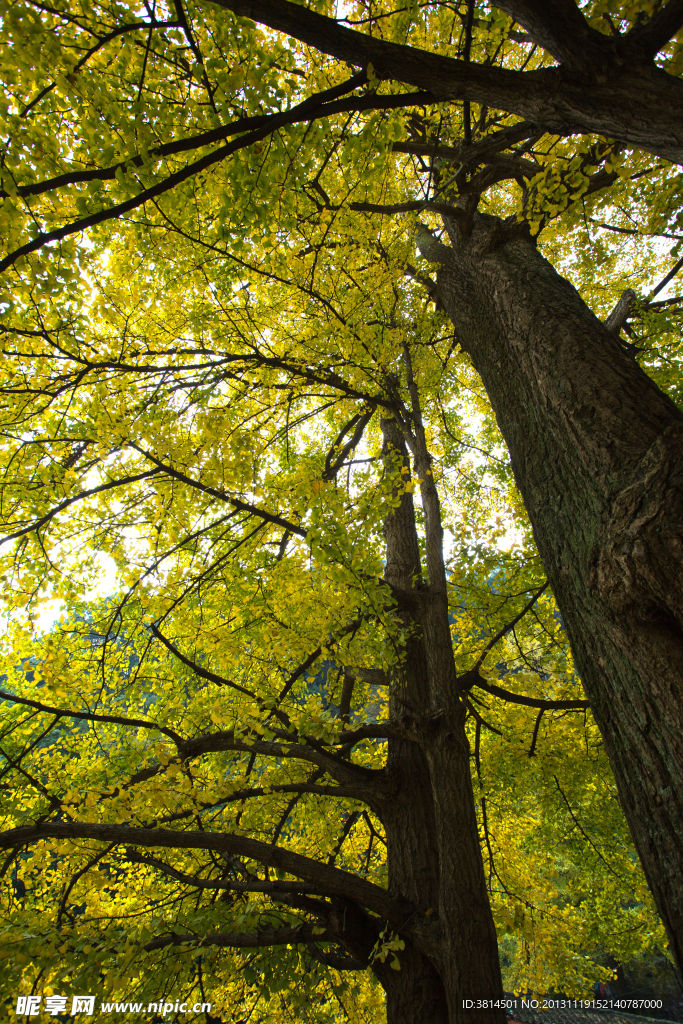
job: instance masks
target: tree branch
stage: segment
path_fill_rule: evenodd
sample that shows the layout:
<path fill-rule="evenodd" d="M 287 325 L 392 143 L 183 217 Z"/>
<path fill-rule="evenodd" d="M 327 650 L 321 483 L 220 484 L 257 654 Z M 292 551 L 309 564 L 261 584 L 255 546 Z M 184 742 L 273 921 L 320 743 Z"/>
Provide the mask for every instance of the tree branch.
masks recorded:
<path fill-rule="evenodd" d="M 217 685 L 230 687 L 246 695 L 255 700 L 258 700 L 257 695 L 247 689 L 232 681 L 218 675 L 204 668 L 181 653 L 175 645 L 162 634 L 156 625 L 153 623 L 148 627 L 155 637 L 183 664 L 190 668 L 199 677 L 215 683 Z"/>
<path fill-rule="evenodd" d="M 348 815 L 336 844 L 329 856 L 327 863 L 333 865 L 345 841 L 353 827 L 361 815 L 361 811 L 355 811 Z"/>
<path fill-rule="evenodd" d="M 540 727 L 543 716 L 545 712 L 543 708 L 539 710 L 534 727 L 530 748 L 527 756 L 530 758 L 534 756 Z"/>
<path fill-rule="evenodd" d="M 368 963 L 357 957 L 351 956 L 341 956 L 334 954 L 328 953 L 317 948 L 316 944 L 312 942 L 307 944 L 308 951 L 315 959 L 324 965 L 338 971 L 353 970 L 361 970 L 367 967 Z M 321 937 L 316 935 L 318 942 Z"/>
<path fill-rule="evenodd" d="M 650 295 L 648 300 L 652 300 L 673 278 L 683 266 L 683 256 L 676 263 L 672 269 L 654 289 Z"/>
<path fill-rule="evenodd" d="M 203 879 L 185 873 L 152 856 L 143 856 L 133 848 L 126 850 L 126 856 L 131 862 L 149 865 L 176 880 L 202 890 L 227 890 L 248 893 L 279 893 L 323 896 L 336 895 L 334 890 L 318 886 L 314 888 L 294 882 L 251 879 L 247 881 L 241 881 L 220 879 L 212 880 Z"/>
<path fill-rule="evenodd" d="M 377 784 L 385 776 L 382 770 L 365 768 L 325 750 L 311 741 L 307 743 L 289 742 L 275 742 L 260 740 L 249 741 L 240 739 L 230 730 L 197 737 L 183 743 L 180 752 L 183 759 L 193 758 L 205 754 L 226 751 L 241 751 L 278 759 L 289 758 L 306 761 L 323 769 L 348 790 L 348 795 L 368 803 L 376 803 L 380 795 L 376 790 Z"/>
<path fill-rule="evenodd" d="M 626 41 L 635 44 L 642 55 L 647 58 L 654 58 L 666 43 L 671 40 L 683 26 L 683 0 L 669 0 L 645 25 L 632 28 L 626 37 Z"/>
<path fill-rule="evenodd" d="M 335 742 L 341 745 L 354 744 L 362 739 L 369 738 L 388 738 L 401 735 L 400 723 L 387 721 L 380 723 L 369 723 L 352 731 L 340 733 Z"/>
<path fill-rule="evenodd" d="M 150 158 L 162 158 L 196 150 L 222 141 L 233 136 L 266 128 L 271 132 L 283 126 L 317 119 L 316 105 L 320 107 L 319 117 L 327 117 L 339 113 L 361 112 L 370 109 L 391 109 L 402 106 L 419 105 L 433 100 L 430 94 L 422 92 L 412 94 L 378 96 L 374 93 L 353 100 L 328 102 L 334 98 L 357 88 L 367 80 L 364 72 L 360 72 L 345 82 L 328 90 L 314 94 L 289 111 L 277 114 L 244 117 L 217 128 L 155 147 L 148 150 Z M 94 180 L 109 181 L 114 180 L 118 171 L 143 166 L 144 160 L 140 153 L 107 167 L 98 167 L 84 171 L 70 171 L 39 182 L 17 186 L 17 194 L 23 197 L 37 196 L 64 186 L 87 183 Z M 252 144 L 254 140 L 245 135 L 241 141 L 246 144 Z M 0 189 L 0 198 L 7 198 L 9 194 Z"/>
<path fill-rule="evenodd" d="M 461 144 L 453 146 L 445 146 L 411 141 L 395 142 L 392 148 L 397 152 L 446 159 L 467 169 L 491 158 L 501 152 L 520 142 L 529 140 L 539 135 L 539 126 L 533 122 L 521 121 L 516 124 L 503 128 L 468 146 Z"/>
<path fill-rule="evenodd" d="M 557 775 L 553 775 L 556 787 L 566 806 L 572 820 L 586 841 L 611 874 L 618 878 L 622 882 L 627 880 L 612 868 L 600 851 L 596 847 L 576 817 L 566 796 L 560 785 Z"/>
<path fill-rule="evenodd" d="M 81 878 L 104 857 L 115 848 L 116 844 L 112 843 L 92 857 L 87 864 L 77 871 L 72 876 L 65 890 L 59 905 L 57 916 L 57 927 L 60 927 L 62 919 L 65 914 L 73 921 L 73 915 L 68 914 L 66 910 L 68 899 L 74 887 Z"/>
<path fill-rule="evenodd" d="M 626 289 L 623 293 L 612 311 L 604 322 L 608 330 L 618 337 L 622 327 L 627 319 L 636 297 L 635 292 L 631 289 Z"/>
<path fill-rule="evenodd" d="M 416 84 L 421 88 L 426 88 L 440 99 L 465 99 L 482 100 L 505 110 L 515 109 L 511 105 L 520 100 L 529 74 L 444 57 L 418 48 L 389 42 L 342 26 L 336 21 L 286 0 L 210 0 L 215 4 L 238 15 L 248 17 L 286 34 L 354 66 L 365 68 L 370 62 L 379 77 Z"/>
<path fill-rule="evenodd" d="M 532 597 L 517 615 L 494 635 L 485 646 L 481 654 L 475 663 L 466 675 L 473 673 L 477 674 L 489 651 L 522 619 L 533 606 L 541 595 L 549 587 L 549 583 L 547 580 L 533 595 Z"/>
<path fill-rule="evenodd" d="M 355 787 L 320 785 L 312 783 L 291 783 L 267 787 L 258 787 L 250 789 L 237 790 L 216 801 L 199 803 L 200 810 L 212 810 L 232 802 L 241 802 L 250 799 L 281 794 L 296 793 L 301 795 L 310 794 L 330 797 L 336 799 L 345 799 L 361 800 Z M 156 825 L 166 824 L 187 819 L 197 812 L 193 809 L 173 813 L 156 819 Z"/>
<path fill-rule="evenodd" d="M 263 127 L 243 135 L 180 169 L 128 199 L 64 225 L 49 232 L 40 232 L 31 240 L 10 253 L 0 261 L 0 274 L 16 263 L 18 259 L 42 248 L 46 245 L 84 231 L 103 222 L 118 218 L 153 200 L 238 151 L 265 139 L 277 129 L 299 121 L 312 120 L 339 112 L 338 107 L 340 102 L 321 106 L 317 114 L 309 99 L 286 113 L 270 115 L 268 123 Z M 348 110 L 352 106 L 356 109 L 376 109 L 378 101 L 372 93 L 352 104 L 344 103 L 342 109 Z M 384 97 L 381 105 L 386 108 L 401 107 L 407 105 L 399 96 Z M 409 104 L 434 101 L 430 92 L 411 95 Z M 294 110 L 300 110 L 299 116 L 294 116 Z"/>
<path fill-rule="evenodd" d="M 543 48 L 561 63 L 570 66 L 585 67 L 590 54 L 600 55 L 608 50 L 608 42 L 605 37 L 588 25 L 574 0 L 494 0 L 496 5 L 526 29 L 532 41 Z"/>
<path fill-rule="evenodd" d="M 474 679 L 470 672 L 463 675 L 458 680 L 466 680 L 465 690 L 475 686 L 494 696 L 511 703 L 546 710 L 560 709 L 567 710 L 585 710 L 590 708 L 589 702 L 585 700 L 554 700 L 529 697 L 511 692 L 485 680 L 477 673 Z"/>
<path fill-rule="evenodd" d="M 173 932 L 165 936 L 160 936 L 147 943 L 143 948 L 147 951 L 181 945 L 217 946 L 221 947 L 254 948 L 276 945 L 301 944 L 310 942 L 315 938 L 319 941 L 335 941 L 326 929 L 321 936 L 318 927 L 313 924 L 306 923 L 296 926 L 286 926 L 276 929 L 263 929 L 253 933 L 240 933 L 234 932 L 209 934 L 201 936 Z"/>
<path fill-rule="evenodd" d="M 586 84 L 584 75 L 569 79 L 564 68 L 544 68 L 525 72 L 469 62 L 394 43 L 343 27 L 336 21 L 288 0 L 209 0 L 216 5 L 259 22 L 356 67 L 367 67 L 371 62 L 378 77 L 409 83 L 432 93 L 439 100 L 470 100 L 518 115 L 562 136 L 579 131 L 607 136 L 640 147 L 674 161 L 683 162 L 679 114 L 670 114 L 683 108 L 683 82 L 669 75 L 652 76 L 650 66 L 640 67 L 648 86 L 634 92 L 632 75 L 623 75 L 623 65 L 616 63 L 608 39 L 595 44 L 591 30 L 581 29 L 589 57 L 581 66 L 589 76 L 593 75 L 597 53 L 608 59 L 599 61 L 608 69 L 604 79 Z M 561 0 L 551 6 L 563 12 L 563 25 L 581 16 L 569 14 L 569 0 Z M 543 0 L 528 0 L 527 12 L 541 10 Z M 578 55 L 578 42 L 571 45 L 571 56 Z M 548 44 L 562 46 L 562 42 L 548 38 Z"/>
<path fill-rule="evenodd" d="M 296 853 L 255 840 L 233 834 L 136 828 L 119 825 L 72 822 L 68 823 L 47 823 L 23 826 L 0 833 L 0 849 L 8 849 L 31 844 L 49 839 L 82 839 L 133 846 L 212 850 L 252 860 L 330 889 L 338 895 L 349 899 L 378 914 L 397 928 L 411 928 L 417 912 L 413 904 L 402 896 L 392 896 L 378 886 L 341 869 L 332 867 Z"/>
<path fill-rule="evenodd" d="M 318 646 L 288 678 L 278 697 L 278 704 L 282 702 L 289 692 L 294 684 L 312 665 L 322 654 L 322 646 Z M 363 617 L 358 617 L 342 629 L 331 635 L 327 642 L 329 648 L 335 641 L 349 634 L 357 631 L 363 621 Z"/>
<path fill-rule="evenodd" d="M 305 539 L 307 535 L 306 531 L 278 515 L 270 513 L 251 504 L 232 497 L 225 492 L 212 487 L 192 478 L 163 462 L 155 456 L 133 442 L 129 442 L 129 446 L 140 453 L 157 467 L 157 472 L 161 471 L 167 475 L 182 482 L 195 489 L 199 490 L 231 505 L 236 509 L 247 512 L 259 517 L 265 521 L 281 527 Z"/>
<path fill-rule="evenodd" d="M 386 205 L 363 202 L 354 202 L 349 204 L 349 209 L 359 212 L 379 213 L 389 215 L 408 212 L 428 210 L 442 214 L 457 215 L 460 211 L 450 204 L 431 200 L 418 200 Z"/>
<path fill-rule="evenodd" d="M 28 706 L 40 711 L 53 714 L 58 718 L 73 718 L 87 721 L 117 724 L 139 727 L 158 731 L 170 737 L 179 749 L 184 742 L 182 737 L 171 729 L 146 720 L 113 715 L 102 715 L 94 713 L 69 711 L 6 692 L 0 690 L 0 700 L 6 700 L 13 703 Z"/>
<path fill-rule="evenodd" d="M 356 416 L 341 429 L 332 448 L 327 456 L 324 470 L 322 476 L 323 480 L 331 480 L 335 478 L 338 471 L 351 452 L 355 450 L 362 438 L 366 427 L 374 414 L 375 409 L 371 408 L 368 412 Z M 341 448 L 341 442 L 346 435 L 354 426 L 355 428 L 349 441 Z"/>
<path fill-rule="evenodd" d="M 156 475 L 160 472 L 158 468 L 135 475 L 108 482 L 78 493 L 61 502 L 44 515 L 31 524 L 1 538 L 0 545 L 9 541 L 39 530 L 49 522 L 57 515 L 73 504 L 84 499 L 124 485 L 138 482 Z"/>
<path fill-rule="evenodd" d="M 75 74 L 82 69 L 90 58 L 109 42 L 117 38 L 122 34 L 147 29 L 150 35 L 153 29 L 173 28 L 178 27 L 178 23 L 173 21 L 160 22 L 151 17 L 150 21 L 124 24 L 99 37 L 97 43 L 88 50 L 73 67 L 71 73 Z M 24 107 L 19 116 L 24 119 L 37 104 L 56 88 L 57 82 L 53 81 L 45 87 Z M 7 193 L 0 192 L 0 197 L 5 198 Z"/>

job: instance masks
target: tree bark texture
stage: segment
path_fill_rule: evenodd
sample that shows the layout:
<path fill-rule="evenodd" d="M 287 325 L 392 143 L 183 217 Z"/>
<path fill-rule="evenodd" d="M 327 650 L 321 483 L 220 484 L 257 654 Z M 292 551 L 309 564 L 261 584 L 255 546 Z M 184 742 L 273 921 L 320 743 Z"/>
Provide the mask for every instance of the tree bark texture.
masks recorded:
<path fill-rule="evenodd" d="M 419 243 L 426 257 L 440 263 L 438 282 L 440 297 L 457 330 L 460 342 L 481 376 L 509 450 L 513 471 L 532 523 L 535 539 L 561 611 L 579 672 L 608 753 L 627 821 L 679 967 L 683 960 L 683 416 L 588 308 L 575 289 L 543 258 L 531 238 L 491 217 L 475 215 L 470 231 L 450 220 L 446 225 L 453 247 L 442 246 L 424 232 Z"/>
<path fill-rule="evenodd" d="M 387 991 L 388 1024 L 453 1024 L 476 1019 L 479 1024 L 502 1024 L 505 1014 L 499 1010 L 468 1012 L 461 1007 L 464 997 L 496 998 L 502 996 L 497 940 L 486 890 L 470 771 L 469 748 L 464 727 L 465 710 L 457 695 L 442 560 L 439 573 L 441 525 L 437 502 L 427 517 L 429 583 L 423 579 L 412 496 L 408 491 L 385 523 L 387 581 L 410 600 L 399 612 L 409 636 L 391 690 L 390 718 L 404 720 L 409 738 L 389 739 L 386 796 L 382 815 L 387 837 L 389 890 L 409 898 L 421 910 L 435 916 L 435 939 L 429 948 L 419 950 L 410 944 L 399 956 L 401 971 L 383 971 L 379 977 Z M 387 464 L 397 457 L 407 470 L 409 465 L 404 435 L 397 421 L 385 418 L 382 423 Z M 427 449 L 415 459 L 423 482 L 423 506 L 425 483 L 437 492 L 421 470 Z"/>

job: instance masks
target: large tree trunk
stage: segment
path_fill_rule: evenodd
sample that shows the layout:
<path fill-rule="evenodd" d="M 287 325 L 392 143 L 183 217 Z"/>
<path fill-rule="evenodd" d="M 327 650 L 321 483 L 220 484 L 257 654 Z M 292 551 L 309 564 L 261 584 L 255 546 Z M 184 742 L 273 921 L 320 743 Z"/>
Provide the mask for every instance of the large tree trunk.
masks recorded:
<path fill-rule="evenodd" d="M 534 535 L 565 624 L 579 672 L 608 753 L 631 832 L 680 969 L 683 960 L 683 415 L 668 397 L 661 392 L 584 303 L 575 289 L 541 256 L 532 239 L 490 217 L 475 215 L 470 232 L 449 221 L 450 249 L 422 234 L 419 241 L 426 257 L 441 264 L 437 280 L 441 299 L 457 330 L 459 341 L 481 376 L 509 450 L 513 470 L 533 527 Z"/>
<path fill-rule="evenodd" d="M 451 1024 L 476 1020 L 478 1024 L 502 1024 L 506 1015 L 500 1010 L 470 1012 L 463 1008 L 463 998 L 501 998 L 502 990 L 496 934 L 486 892 L 469 764 L 469 748 L 464 727 L 464 710 L 457 694 L 446 598 L 441 547 L 441 526 L 437 503 L 427 523 L 429 583 L 423 580 L 411 493 L 406 493 L 385 524 L 387 555 L 385 578 L 407 600 L 399 612 L 410 634 L 391 688 L 390 718 L 404 720 L 407 738 L 390 738 L 387 763 L 388 789 L 383 815 L 387 839 L 389 888 L 411 899 L 423 912 L 430 911 L 438 922 L 438 936 L 429 951 L 409 947 L 399 955 L 401 971 L 377 971 L 387 991 L 388 1024 Z M 390 464 L 393 451 L 408 468 L 404 436 L 396 420 L 383 420 L 386 459 Z"/>

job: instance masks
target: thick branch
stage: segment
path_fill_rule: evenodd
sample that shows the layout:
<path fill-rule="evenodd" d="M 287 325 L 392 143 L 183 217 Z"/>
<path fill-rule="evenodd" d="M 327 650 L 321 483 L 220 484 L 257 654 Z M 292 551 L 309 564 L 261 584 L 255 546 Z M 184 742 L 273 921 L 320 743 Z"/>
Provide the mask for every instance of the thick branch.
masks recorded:
<path fill-rule="evenodd" d="M 369 738 L 386 738 L 401 735 L 395 722 L 388 721 L 380 723 L 369 723 L 352 731 L 341 733 L 334 742 L 342 745 L 353 744 L 362 739 Z"/>
<path fill-rule="evenodd" d="M 315 765 L 340 783 L 340 787 L 272 787 L 277 792 L 312 792 L 359 800 L 375 808 L 382 799 L 383 771 L 365 768 L 322 748 L 320 744 L 283 743 L 258 740 L 239 739 L 232 730 L 203 735 L 179 744 L 179 758 L 184 762 L 207 754 L 229 751 L 241 751 L 255 756 L 270 757 L 280 761 L 286 759 L 300 760 Z M 140 770 L 130 777 L 125 789 L 151 779 L 162 770 L 162 765 L 156 764 Z M 266 795 L 264 791 L 250 791 L 234 794 L 234 799 L 243 799 L 252 796 Z M 233 796 L 227 797 L 219 803 L 228 802 Z M 182 814 L 172 820 L 178 820 L 186 815 Z M 217 805 L 206 803 L 205 808 Z"/>
<path fill-rule="evenodd" d="M 360 970 L 367 967 L 368 963 L 357 957 L 351 956 L 341 956 L 320 950 L 314 943 L 309 943 L 307 946 L 309 953 L 317 960 L 324 965 L 339 971 L 350 970 Z M 315 937 L 320 941 L 320 936 Z"/>
<path fill-rule="evenodd" d="M 651 58 L 655 57 L 666 43 L 674 37 L 683 26 L 683 0 L 671 0 L 662 8 L 643 26 L 632 29 L 626 38 L 628 42 L 635 43 L 643 56 Z"/>
<path fill-rule="evenodd" d="M 526 29 L 531 39 L 563 64 L 585 67 L 589 53 L 601 54 L 606 48 L 606 38 L 587 24 L 574 0 L 495 0 L 496 6 L 503 10 Z"/>
<path fill-rule="evenodd" d="M 461 689 L 469 690 L 473 685 L 494 696 L 511 703 L 546 710 L 560 709 L 565 710 L 587 710 L 590 706 L 588 700 L 554 700 L 529 697 L 511 692 L 485 680 L 477 673 L 469 672 L 459 677 L 458 681 Z"/>
<path fill-rule="evenodd" d="M 20 827 L 0 833 L 0 849 L 9 849 L 51 839 L 91 840 L 132 846 L 211 850 L 254 860 L 269 867 L 278 868 L 295 876 L 330 889 L 339 896 L 347 898 L 378 914 L 397 928 L 410 927 L 409 921 L 416 917 L 416 909 L 412 903 L 400 896 L 391 897 L 385 890 L 348 872 L 332 867 L 296 853 L 255 840 L 231 834 L 135 828 L 118 825 L 73 822 L 69 823 L 47 823 Z"/>
<path fill-rule="evenodd" d="M 595 45 L 576 76 L 571 78 L 564 67 L 517 71 L 458 60 L 413 47 L 392 43 L 344 27 L 335 21 L 288 0 L 210 0 L 217 5 L 257 21 L 359 68 L 371 64 L 379 77 L 412 84 L 433 94 L 439 100 L 470 100 L 513 113 L 558 134 L 595 133 L 635 145 L 673 161 L 683 162 L 683 82 L 641 61 L 625 72 L 623 62 L 617 62 L 606 39 L 604 72 L 595 80 Z M 528 8 L 540 9 L 542 0 L 529 0 Z M 562 8 L 566 13 L 569 0 L 563 0 Z M 592 41 L 590 32 L 585 42 Z"/>
<path fill-rule="evenodd" d="M 355 798 L 373 803 L 378 799 L 377 785 L 383 777 L 383 771 L 363 767 L 324 750 L 318 745 L 295 743 L 282 743 L 259 740 L 249 742 L 237 738 L 232 730 L 198 737 L 185 742 L 181 749 L 183 759 L 196 757 L 204 754 L 225 751 L 241 751 L 278 759 L 289 758 L 305 761 L 316 765 L 327 772 L 348 789 L 350 795 L 353 788 Z"/>
<path fill-rule="evenodd" d="M 442 158 L 461 165 L 465 169 L 475 166 L 490 159 L 497 154 L 520 142 L 539 136 L 539 127 L 534 122 L 522 121 L 490 134 L 469 146 L 463 143 L 453 146 L 445 146 L 432 143 L 420 143 L 412 141 L 395 142 L 392 147 L 394 151 L 437 158 Z"/>
<path fill-rule="evenodd" d="M 131 862 L 144 864 L 154 867 L 166 875 L 182 883 L 202 890 L 227 890 L 248 893 L 278 893 L 323 896 L 335 895 L 335 891 L 318 886 L 314 888 L 296 882 L 284 881 L 251 879 L 247 881 L 239 881 L 232 879 L 203 879 L 178 870 L 155 857 L 141 855 L 135 849 L 126 850 L 126 856 Z"/>
<path fill-rule="evenodd" d="M 321 935 L 317 926 L 307 923 L 296 926 L 286 926 L 276 929 L 263 929 L 253 933 L 240 933 L 234 932 L 199 935 L 173 933 L 155 938 L 143 947 L 147 951 L 181 945 L 191 945 L 245 948 L 256 948 L 266 946 L 308 943 L 314 939 L 321 941 L 333 941 L 333 937 L 326 931 Z"/>
<path fill-rule="evenodd" d="M 623 293 L 612 311 L 604 322 L 608 330 L 618 337 L 622 327 L 627 319 L 636 297 L 635 292 L 631 289 L 626 289 Z"/>
<path fill-rule="evenodd" d="M 429 82 L 429 90 L 440 99 L 485 99 L 501 109 L 511 109 L 523 90 L 528 74 L 495 67 L 486 67 L 442 56 L 413 47 L 392 43 L 343 27 L 333 20 L 286 0 L 210 0 L 215 4 L 243 16 L 249 17 L 271 28 L 284 33 L 354 66 L 365 67 L 371 62 L 378 77 L 413 83 L 420 82 L 420 87 Z"/>
<path fill-rule="evenodd" d="M 386 205 L 364 202 L 349 203 L 349 208 L 358 212 L 380 213 L 387 215 L 409 212 L 417 212 L 426 210 L 442 214 L 457 215 L 460 211 L 450 204 L 431 200 L 418 200 Z"/>

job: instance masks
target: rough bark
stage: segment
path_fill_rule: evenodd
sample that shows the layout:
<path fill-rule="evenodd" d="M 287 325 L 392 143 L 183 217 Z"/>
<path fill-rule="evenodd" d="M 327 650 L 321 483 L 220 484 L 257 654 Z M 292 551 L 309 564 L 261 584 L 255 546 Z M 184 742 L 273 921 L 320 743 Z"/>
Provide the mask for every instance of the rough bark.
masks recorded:
<path fill-rule="evenodd" d="M 450 248 L 423 234 L 419 241 L 427 257 L 441 263 L 437 279 L 442 303 L 457 327 L 459 340 L 482 378 L 510 453 L 513 471 L 530 517 L 536 542 L 561 611 L 584 687 L 605 743 L 631 832 L 679 967 L 683 965 L 683 439 L 683 414 L 621 347 L 613 333 L 593 315 L 574 288 L 542 257 L 531 239 L 515 229 L 508 232 L 493 218 L 476 215 L 470 232 L 449 221 Z"/>
<path fill-rule="evenodd" d="M 409 946 L 400 956 L 401 970 L 392 977 L 380 975 L 387 992 L 388 1024 L 415 1024 L 468 1021 L 473 1015 L 462 1009 L 463 997 L 502 997 L 497 941 L 486 891 L 469 765 L 469 748 L 464 727 L 464 708 L 458 698 L 452 653 L 441 548 L 441 525 L 436 491 L 426 472 L 428 456 L 423 441 L 414 461 L 423 482 L 423 501 L 426 517 L 428 583 L 423 579 L 411 493 L 406 493 L 385 524 L 387 558 L 385 573 L 389 583 L 413 599 L 413 609 L 400 612 L 410 635 L 391 692 L 390 718 L 404 718 L 411 739 L 390 739 L 387 760 L 388 790 L 383 819 L 386 828 L 390 892 L 398 892 L 424 911 L 438 915 L 438 938 L 427 954 Z M 404 436 L 396 420 L 384 420 L 385 455 L 391 462 L 391 452 L 397 453 L 407 470 L 408 459 Z M 480 1024 L 503 1022 L 504 1012 L 493 1010 L 475 1014 Z"/>

